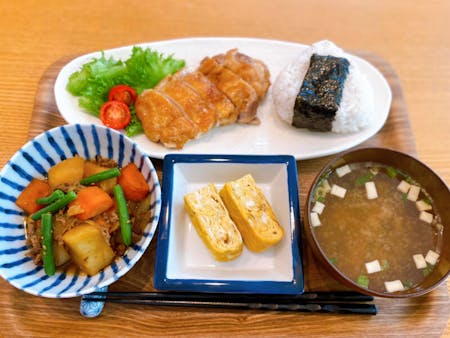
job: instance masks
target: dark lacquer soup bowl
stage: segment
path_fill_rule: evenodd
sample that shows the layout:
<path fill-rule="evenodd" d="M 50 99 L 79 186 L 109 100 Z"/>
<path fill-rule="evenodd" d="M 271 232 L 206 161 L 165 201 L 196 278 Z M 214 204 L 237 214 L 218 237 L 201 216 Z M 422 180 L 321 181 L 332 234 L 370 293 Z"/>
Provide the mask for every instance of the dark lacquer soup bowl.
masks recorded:
<path fill-rule="evenodd" d="M 366 294 L 383 297 L 402 298 L 419 296 L 429 292 L 445 281 L 450 272 L 450 209 L 448 205 L 450 198 L 450 190 L 444 181 L 429 167 L 417 159 L 407 154 L 384 148 L 364 148 L 347 152 L 331 160 L 320 172 L 315 179 L 309 191 L 304 220 L 307 239 L 315 255 L 331 275 L 346 286 Z"/>

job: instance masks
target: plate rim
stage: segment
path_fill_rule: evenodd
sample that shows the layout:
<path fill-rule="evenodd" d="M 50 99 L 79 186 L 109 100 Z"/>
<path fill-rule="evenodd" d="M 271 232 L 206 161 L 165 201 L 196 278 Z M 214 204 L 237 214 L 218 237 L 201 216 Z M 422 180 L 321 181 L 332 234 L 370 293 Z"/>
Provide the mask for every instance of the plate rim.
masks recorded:
<path fill-rule="evenodd" d="M 295 158 L 290 155 L 263 155 L 201 154 L 169 154 L 164 157 L 163 168 L 162 201 L 158 231 L 157 247 L 154 266 L 154 286 L 157 290 L 166 291 L 218 292 L 233 293 L 290 294 L 302 294 L 304 290 L 304 281 L 302 255 L 301 251 L 302 245 L 300 210 L 299 204 L 297 164 Z M 291 223 L 292 280 L 288 281 L 256 280 L 233 280 L 211 279 L 187 279 L 169 278 L 167 274 L 170 228 L 172 211 L 173 187 L 173 177 L 174 165 L 178 163 L 212 163 L 250 163 L 254 164 L 277 163 L 286 165 L 289 202 L 289 211 Z"/>
<path fill-rule="evenodd" d="M 306 48 L 310 46 L 299 42 L 253 37 L 247 37 L 213 36 L 209 37 L 196 36 L 143 42 L 101 50 L 93 51 L 77 56 L 65 64 L 60 70 L 55 81 L 53 90 L 56 105 L 61 116 L 68 123 L 84 123 L 85 117 L 75 118 L 70 118 L 70 114 L 63 112 L 68 110 L 64 98 L 71 94 L 66 91 L 66 85 L 70 74 L 74 72 L 73 66 L 79 67 L 95 57 L 99 57 L 103 51 L 107 55 L 125 51 L 130 54 L 132 47 L 137 46 L 153 48 L 168 46 L 179 43 L 209 43 L 213 42 L 218 44 L 231 42 L 255 44 L 269 44 L 289 48 Z M 379 114 L 380 118 L 374 123 L 355 133 L 343 134 L 335 134 L 339 137 L 347 137 L 343 142 L 330 140 L 331 147 L 325 147 L 317 149 L 302 151 L 292 151 L 292 155 L 298 160 L 305 160 L 332 155 L 359 145 L 372 137 L 380 131 L 386 123 L 392 106 L 392 91 L 387 80 L 378 68 L 370 62 L 361 57 L 343 49 L 344 55 L 362 64 L 364 68 L 369 69 L 372 78 L 376 79 L 375 83 L 378 90 L 373 90 L 374 101 L 378 95 L 383 98 L 383 109 L 375 110 L 375 114 Z M 179 154 L 186 154 L 190 152 L 198 154 L 202 153 L 196 144 L 195 149 L 187 151 L 167 148 L 158 143 L 155 150 L 152 145 L 148 146 L 142 143 L 143 150 L 153 158 L 163 159 L 168 154 L 174 153 Z M 131 138 L 137 143 L 152 142 L 142 135 L 137 135 L 142 139 Z M 284 153 L 275 149 L 262 150 L 261 155 L 268 155 L 272 153 Z M 251 149 L 244 149 L 237 154 L 251 153 Z M 214 154 L 218 153 L 206 148 L 205 153 Z M 369 85 L 374 88 L 373 82 L 368 80 Z M 219 152 L 227 155 L 226 149 Z M 91 115 L 84 112 L 89 120 Z M 301 132 L 309 133 L 308 129 Z M 354 139 L 350 135 L 357 135 Z M 175 52 L 171 54 L 176 56 Z M 302 50 L 298 50 L 297 54 Z M 90 122 L 101 124 L 97 122 Z"/>

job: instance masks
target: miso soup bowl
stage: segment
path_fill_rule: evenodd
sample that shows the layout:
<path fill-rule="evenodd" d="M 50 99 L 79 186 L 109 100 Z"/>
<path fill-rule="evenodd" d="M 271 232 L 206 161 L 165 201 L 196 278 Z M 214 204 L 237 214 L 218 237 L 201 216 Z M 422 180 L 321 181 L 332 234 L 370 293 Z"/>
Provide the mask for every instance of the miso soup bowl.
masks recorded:
<path fill-rule="evenodd" d="M 450 199 L 450 190 L 444 181 L 428 166 L 410 155 L 397 151 L 385 148 L 363 148 L 346 152 L 330 161 L 318 174 L 309 190 L 304 219 L 304 226 L 307 240 L 316 258 L 327 270 L 333 277 L 344 285 L 356 291 L 374 296 L 392 298 L 404 298 L 421 296 L 433 290 L 446 280 L 450 272 L 450 210 L 448 206 Z M 312 209 L 314 205 L 314 192 L 321 179 L 332 170 L 347 164 L 366 161 L 375 162 L 396 168 L 409 175 L 416 181 L 429 193 L 433 200 L 433 206 L 441 216 L 443 231 L 442 245 L 439 258 L 434 268 L 420 284 L 404 290 L 390 293 L 373 290 L 362 286 L 349 278 L 328 259 L 316 234 L 311 217 Z"/>

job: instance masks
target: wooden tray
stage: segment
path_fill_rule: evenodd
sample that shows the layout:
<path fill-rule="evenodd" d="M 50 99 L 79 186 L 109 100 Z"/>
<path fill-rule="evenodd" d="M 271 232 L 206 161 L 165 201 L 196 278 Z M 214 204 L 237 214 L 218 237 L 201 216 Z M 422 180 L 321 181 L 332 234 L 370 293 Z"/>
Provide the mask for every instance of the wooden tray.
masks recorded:
<path fill-rule="evenodd" d="M 79 315 L 79 299 L 47 299 L 35 297 L 9 286 L 4 281 L 0 281 L 4 293 L 0 298 L 0 306 L 8 310 L 7 315 L 0 316 L 3 326 L 11 328 L 10 335 L 23 334 L 31 336 L 54 334 L 59 336 L 68 334 L 105 336 L 116 335 L 221 335 L 324 335 L 328 336 L 397 335 L 440 336 L 446 327 L 450 306 L 447 288 L 445 284 L 425 296 L 411 300 L 375 299 L 380 313 L 376 316 L 313 314 L 249 310 L 243 311 L 235 310 L 153 307 L 107 304 L 98 319 L 88 320 Z M 400 82 L 392 67 L 379 57 L 368 52 L 353 52 L 366 59 L 378 68 L 388 80 L 393 93 L 392 107 L 386 124 L 380 132 L 360 146 L 385 146 L 415 155 L 415 146 Z M 66 123 L 59 114 L 54 100 L 53 85 L 60 68 L 72 58 L 66 58 L 57 61 L 47 69 L 39 84 L 29 131 L 30 139 L 45 130 Z M 109 288 L 115 291 L 153 291 L 153 269 L 156 244 L 154 240 L 142 258 L 130 272 Z M 306 290 L 344 290 L 343 286 L 336 282 L 316 263 L 303 237 L 303 247 L 305 278 Z M 317 172 L 331 157 L 298 162 L 301 210 L 303 214 L 307 192 Z M 152 159 L 161 179 L 162 160 Z M 43 332 L 42 325 L 32 325 L 37 322 L 47 322 L 48 331 Z"/>

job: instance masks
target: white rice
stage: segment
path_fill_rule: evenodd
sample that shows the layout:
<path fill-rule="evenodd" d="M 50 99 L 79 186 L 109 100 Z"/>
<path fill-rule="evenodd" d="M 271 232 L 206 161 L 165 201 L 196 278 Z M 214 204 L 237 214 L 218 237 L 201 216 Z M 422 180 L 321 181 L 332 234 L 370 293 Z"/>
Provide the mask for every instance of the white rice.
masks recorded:
<path fill-rule="evenodd" d="M 338 133 L 350 133 L 357 132 L 368 126 L 374 113 L 373 104 L 373 95 L 368 82 L 364 75 L 359 70 L 352 59 L 348 55 L 344 55 L 343 51 L 327 39 L 314 44 L 299 55 L 279 73 L 275 81 L 272 90 L 275 109 L 282 119 L 291 125 L 294 112 L 295 99 L 299 92 L 304 78 L 309 66 L 310 58 L 313 53 L 321 55 L 330 55 L 338 57 L 345 57 L 350 63 L 349 72 L 345 81 L 340 105 L 332 125 L 332 131 Z"/>

